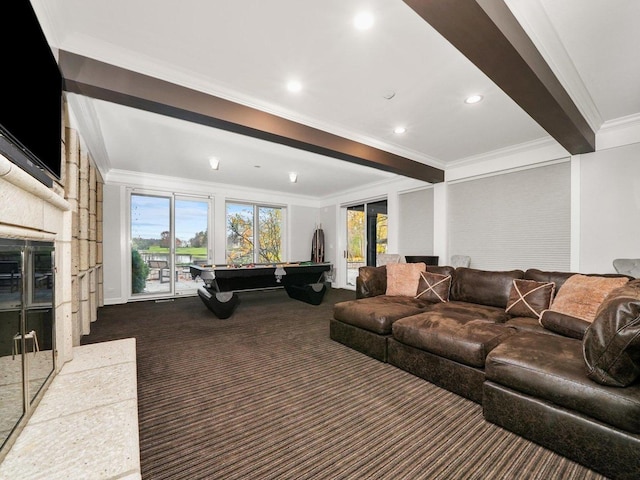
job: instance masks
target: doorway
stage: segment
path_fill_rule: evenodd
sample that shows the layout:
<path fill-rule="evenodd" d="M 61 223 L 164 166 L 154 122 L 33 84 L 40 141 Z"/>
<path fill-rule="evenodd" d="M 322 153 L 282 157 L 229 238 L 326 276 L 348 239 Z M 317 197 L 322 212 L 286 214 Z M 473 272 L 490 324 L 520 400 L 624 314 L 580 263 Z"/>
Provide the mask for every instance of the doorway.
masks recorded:
<path fill-rule="evenodd" d="M 191 277 L 189 266 L 193 264 L 207 264 L 212 257 L 210 245 L 210 200 L 206 198 L 195 198 L 171 195 L 131 193 L 130 199 L 131 271 L 131 297 L 154 296 L 169 296 L 195 293 L 202 282 L 199 278 L 195 279 Z"/>
<path fill-rule="evenodd" d="M 358 270 L 361 266 L 376 266 L 377 255 L 381 253 L 387 253 L 387 199 L 346 207 L 347 248 L 345 253 L 347 277 L 347 286 L 355 287 Z"/>

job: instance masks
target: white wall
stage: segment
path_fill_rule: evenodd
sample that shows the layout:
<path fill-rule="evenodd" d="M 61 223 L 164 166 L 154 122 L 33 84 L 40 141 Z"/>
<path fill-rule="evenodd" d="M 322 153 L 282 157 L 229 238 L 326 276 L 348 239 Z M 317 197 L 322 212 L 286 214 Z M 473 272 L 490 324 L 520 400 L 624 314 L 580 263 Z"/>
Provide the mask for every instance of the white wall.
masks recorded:
<path fill-rule="evenodd" d="M 318 208 L 294 205 L 291 205 L 287 210 L 288 220 L 287 224 L 288 239 L 289 239 L 287 247 L 289 261 L 311 261 L 312 242 L 313 234 L 317 226 L 319 227 L 318 212 Z"/>
<path fill-rule="evenodd" d="M 434 203 L 433 207 L 434 229 L 433 254 L 439 257 L 439 264 L 442 265 L 449 263 L 448 238 L 447 222 L 448 214 L 448 186 L 446 182 L 434 185 Z"/>
<path fill-rule="evenodd" d="M 580 156 L 580 263 L 579 267 L 581 272 L 596 272 L 601 273 L 614 272 L 612 261 L 616 258 L 640 258 L 640 143 L 637 143 Z"/>
<path fill-rule="evenodd" d="M 403 256 L 408 255 L 433 255 L 434 225 L 434 195 L 433 188 L 425 188 L 417 190 L 399 194 L 398 245 L 398 253 Z"/>
<path fill-rule="evenodd" d="M 337 232 L 339 231 L 340 227 L 338 223 L 338 214 L 339 210 L 337 206 L 329 206 L 318 209 L 318 221 L 321 228 L 323 229 L 325 241 L 325 262 L 333 263 L 334 269 L 334 276 L 333 282 L 337 285 L 337 280 L 335 277 L 337 273 L 336 267 L 337 263 L 342 257 L 339 253 L 341 251 L 338 243 L 338 237 Z"/>
<path fill-rule="evenodd" d="M 127 292 L 129 287 L 125 275 L 126 270 L 122 268 L 123 261 L 122 257 L 127 237 L 124 227 L 126 221 L 124 196 L 125 188 L 118 185 L 105 185 L 103 187 L 103 284 L 105 304 L 125 302 Z"/>
<path fill-rule="evenodd" d="M 337 208 L 333 206 L 331 207 L 323 207 L 318 210 L 318 217 L 319 227 L 323 229 L 325 240 L 325 261 L 335 263 L 338 257 L 336 239 L 337 231 L 339 227 L 337 224 Z"/>

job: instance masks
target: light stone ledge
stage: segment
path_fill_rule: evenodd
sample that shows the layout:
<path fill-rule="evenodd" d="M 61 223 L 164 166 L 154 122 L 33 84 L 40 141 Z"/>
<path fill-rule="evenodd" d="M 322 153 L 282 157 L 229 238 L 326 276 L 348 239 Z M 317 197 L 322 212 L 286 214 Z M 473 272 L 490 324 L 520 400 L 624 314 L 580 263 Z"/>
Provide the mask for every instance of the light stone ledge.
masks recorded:
<path fill-rule="evenodd" d="M 141 479 L 139 444 L 135 338 L 74 347 L 72 361 L 66 363 L 54 379 L 22 432 L 0 466 L 0 479 L 75 479 L 92 480 Z"/>

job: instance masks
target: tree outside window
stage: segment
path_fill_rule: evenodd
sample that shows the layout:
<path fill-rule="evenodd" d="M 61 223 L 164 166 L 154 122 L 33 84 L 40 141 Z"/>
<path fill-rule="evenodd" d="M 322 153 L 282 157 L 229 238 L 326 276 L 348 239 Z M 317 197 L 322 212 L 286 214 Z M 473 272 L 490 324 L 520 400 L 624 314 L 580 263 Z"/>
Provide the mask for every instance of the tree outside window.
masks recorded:
<path fill-rule="evenodd" d="M 226 258 L 228 264 L 273 263 L 282 262 L 282 208 L 249 204 L 227 203 L 226 210 Z"/>

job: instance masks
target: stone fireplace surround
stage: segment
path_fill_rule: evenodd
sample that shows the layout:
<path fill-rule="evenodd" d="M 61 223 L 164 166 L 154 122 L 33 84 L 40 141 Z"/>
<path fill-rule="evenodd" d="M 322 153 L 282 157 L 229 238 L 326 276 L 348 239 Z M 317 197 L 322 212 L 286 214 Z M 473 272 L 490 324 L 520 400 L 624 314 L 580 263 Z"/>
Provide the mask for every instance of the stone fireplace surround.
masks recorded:
<path fill-rule="evenodd" d="M 55 402 L 63 404 L 73 401 L 77 406 L 77 414 L 64 415 L 57 412 L 55 422 L 67 417 L 74 427 L 68 432 L 74 435 L 79 417 L 90 412 L 91 422 L 99 427 L 89 429 L 98 435 L 93 440 L 104 447 L 112 442 L 101 435 L 96 401 L 104 403 L 106 397 L 113 398 L 115 392 L 102 390 L 105 376 L 112 376 L 114 368 L 121 370 L 123 365 L 128 365 L 118 383 L 127 382 L 131 395 L 121 398 L 128 420 L 121 431 L 114 431 L 113 419 L 107 415 L 103 420 L 112 427 L 106 430 L 113 438 L 126 435 L 131 439 L 137 439 L 137 404 L 135 368 L 135 342 L 127 344 L 119 359 L 107 358 L 99 353 L 92 355 L 86 347 L 80 347 L 80 338 L 90 332 L 90 324 L 97 319 L 97 309 L 103 305 L 102 262 L 102 181 L 88 153 L 83 150 L 79 136 L 75 130 L 66 127 L 62 139 L 63 164 L 61 181 L 48 188 L 0 154 L 0 237 L 30 240 L 51 241 L 55 243 L 55 290 L 54 297 L 55 319 L 55 373 L 49 383 L 49 388 L 39 394 L 31 411 L 26 414 L 0 453 L 0 471 L 23 472 L 31 467 L 32 458 L 20 456 L 24 445 L 30 445 L 27 449 L 49 444 L 52 439 L 42 437 L 43 430 L 31 425 L 31 419 L 36 421 L 52 411 L 60 411 Z M 66 460 L 71 458 L 76 461 L 92 449 L 87 444 L 65 443 L 57 431 L 55 439 L 59 449 L 46 452 L 46 458 L 39 457 L 39 461 L 43 466 L 52 465 L 64 469 Z M 139 453 L 137 441 L 128 446 L 131 461 L 127 465 L 126 478 L 139 478 Z M 75 387 L 81 379 L 77 373 L 85 370 L 85 385 L 65 391 L 65 378 L 72 378 Z M 100 468 L 93 458 L 83 458 L 84 466 Z M 78 451 L 59 451 L 67 444 Z M 101 393 L 92 397 L 87 392 Z M 123 478 L 121 471 L 116 478 Z M 75 373 L 71 377 L 65 373 Z"/>

